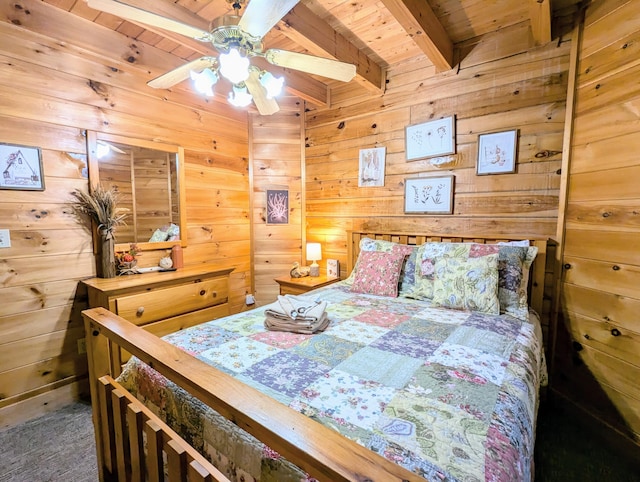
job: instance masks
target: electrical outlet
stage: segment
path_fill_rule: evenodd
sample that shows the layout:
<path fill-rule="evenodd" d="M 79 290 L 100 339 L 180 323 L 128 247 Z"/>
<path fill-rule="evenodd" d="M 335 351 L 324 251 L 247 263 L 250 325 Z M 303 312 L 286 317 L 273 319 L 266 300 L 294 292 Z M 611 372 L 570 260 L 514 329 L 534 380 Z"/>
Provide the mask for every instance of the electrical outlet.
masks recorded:
<path fill-rule="evenodd" d="M 0 229 L 0 248 L 10 248 L 11 246 L 10 234 L 10 230 L 8 229 Z"/>
<path fill-rule="evenodd" d="M 83 354 L 87 352 L 86 345 L 86 340 L 85 338 L 81 338 L 77 340 L 77 344 L 78 352 L 79 354 Z"/>
<path fill-rule="evenodd" d="M 251 305 L 255 304 L 255 299 L 253 295 L 251 294 L 247 294 L 246 297 L 246 305 Z"/>

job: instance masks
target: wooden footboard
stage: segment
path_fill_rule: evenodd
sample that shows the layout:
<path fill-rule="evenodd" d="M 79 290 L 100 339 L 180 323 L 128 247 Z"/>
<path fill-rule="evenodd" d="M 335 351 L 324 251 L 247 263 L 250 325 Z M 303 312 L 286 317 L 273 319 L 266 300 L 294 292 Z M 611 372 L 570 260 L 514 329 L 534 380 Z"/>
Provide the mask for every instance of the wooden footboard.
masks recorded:
<path fill-rule="evenodd" d="M 83 312 L 86 330 L 93 413 L 100 477 L 101 481 L 119 480 L 124 481 L 133 480 L 145 471 L 149 474 L 159 472 L 160 451 L 164 452 L 168 463 L 170 481 L 225 480 L 218 471 L 191 450 L 187 443 L 171 431 L 111 378 L 119 375 L 120 348 L 131 353 L 228 419 L 319 480 L 324 481 L 424 481 L 424 479 L 272 399 L 226 374 L 208 365 L 103 308 L 95 308 Z M 141 443 L 142 426 L 148 435 L 146 456 Z"/>

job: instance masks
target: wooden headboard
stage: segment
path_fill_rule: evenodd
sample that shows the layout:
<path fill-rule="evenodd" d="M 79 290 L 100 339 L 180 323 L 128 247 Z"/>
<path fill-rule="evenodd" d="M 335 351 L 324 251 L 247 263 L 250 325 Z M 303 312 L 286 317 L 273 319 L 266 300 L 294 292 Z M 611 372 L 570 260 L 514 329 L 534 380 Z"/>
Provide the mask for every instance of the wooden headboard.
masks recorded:
<path fill-rule="evenodd" d="M 538 253 L 530 269 L 529 298 L 530 306 L 543 318 L 547 317 L 547 319 L 542 321 L 543 326 L 548 325 L 548 310 L 544 310 L 544 293 L 548 238 L 526 236 L 510 237 L 481 236 L 471 235 L 459 235 L 417 234 L 390 232 L 364 231 L 347 231 L 347 275 L 351 273 L 359 253 L 360 240 L 365 237 L 411 245 L 420 245 L 426 242 L 472 242 L 486 244 L 493 244 L 500 242 L 528 239 L 532 246 L 538 247 Z"/>

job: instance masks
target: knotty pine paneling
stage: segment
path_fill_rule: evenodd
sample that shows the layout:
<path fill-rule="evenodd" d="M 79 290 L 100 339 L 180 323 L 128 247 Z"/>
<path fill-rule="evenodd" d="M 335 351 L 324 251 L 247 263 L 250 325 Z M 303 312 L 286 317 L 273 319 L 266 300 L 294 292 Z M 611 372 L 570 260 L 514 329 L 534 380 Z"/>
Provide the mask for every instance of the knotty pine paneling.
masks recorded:
<path fill-rule="evenodd" d="M 306 220 L 308 236 L 323 243 L 323 250 L 346 265 L 346 243 L 345 230 L 386 228 L 401 230 L 430 229 L 441 233 L 472 232 L 485 233 L 554 236 L 556 230 L 567 82 L 571 38 L 533 49 L 528 29 L 516 21 L 513 26 L 504 29 L 469 47 L 458 68 L 435 75 L 427 65 L 414 61 L 391 66 L 387 74 L 386 93 L 376 96 L 361 96 L 350 84 L 338 86 L 332 93 L 332 108 L 309 107 L 306 116 Z M 445 157 L 443 167 L 435 167 L 430 160 L 405 161 L 405 126 L 450 115 L 456 115 L 456 154 Z M 454 215 L 404 215 L 404 180 L 410 177 L 422 177 L 452 173 L 455 177 Z M 477 176 L 475 172 L 478 133 L 519 129 L 517 173 L 495 176 Z M 386 147 L 385 187 L 358 188 L 358 158 L 360 148 Z"/>
<path fill-rule="evenodd" d="M 638 50 L 640 4 L 627 0 L 609 2 L 593 1 L 587 9 L 578 59 L 574 126 L 570 149 L 571 153 L 564 232 L 565 243 L 563 260 L 564 270 L 561 286 L 561 317 L 566 328 L 565 343 L 558 346 L 560 381 L 556 388 L 577 404 L 640 444 L 640 321 L 637 314 L 640 306 L 640 258 L 638 254 L 640 193 L 637 182 L 640 168 L 640 126 L 637 121 L 640 101 Z M 596 393 L 604 393 L 604 402 Z"/>
<path fill-rule="evenodd" d="M 41 147 L 46 188 L 43 192 L 3 190 L 0 199 L 0 228 L 11 229 L 12 248 L 0 250 L 0 425 L 4 427 L 16 412 L 15 402 L 55 404 L 55 396 L 46 393 L 59 387 L 66 397 L 86 375 L 86 358 L 79 353 L 78 340 L 85 337 L 79 313 L 86 304 L 86 295 L 77 292 L 78 280 L 96 275 L 91 233 L 76 220 L 69 205 L 74 188 L 87 189 L 85 129 L 184 146 L 188 245 L 184 250 L 185 264 L 215 263 L 221 267 L 234 267 L 230 281 L 230 311 L 245 310 L 244 295 L 251 288 L 247 112 L 233 108 L 225 102 L 198 97 L 186 83 L 166 91 L 148 88 L 146 81 L 181 64 L 183 60 L 159 48 L 141 44 L 124 35 L 43 2 L 29 0 L 0 3 L 0 142 Z M 140 256 L 141 266 L 155 265 L 165 251 L 149 251 Z"/>
<path fill-rule="evenodd" d="M 250 168 L 252 196 L 252 249 L 254 288 L 255 299 L 258 306 L 273 302 L 279 293 L 279 287 L 274 278 L 288 274 L 295 260 L 303 265 L 308 264 L 304 257 L 303 245 L 305 238 L 303 188 L 304 161 L 302 144 L 303 128 L 302 103 L 295 98 L 286 98 L 278 101 L 282 110 L 273 116 L 252 115 L 250 119 Z M 287 189 L 289 193 L 289 221 L 287 225 L 266 224 L 266 189 Z"/>

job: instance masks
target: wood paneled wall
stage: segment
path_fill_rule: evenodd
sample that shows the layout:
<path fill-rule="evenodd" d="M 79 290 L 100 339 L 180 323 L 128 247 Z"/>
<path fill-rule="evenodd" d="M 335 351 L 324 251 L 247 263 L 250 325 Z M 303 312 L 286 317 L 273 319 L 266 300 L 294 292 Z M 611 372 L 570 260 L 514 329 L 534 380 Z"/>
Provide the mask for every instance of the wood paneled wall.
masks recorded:
<path fill-rule="evenodd" d="M 75 383 L 86 374 L 86 363 L 77 343 L 84 337 L 78 310 L 86 306 L 86 300 L 77 292 L 78 280 L 95 275 L 95 264 L 90 233 L 75 221 L 68 204 L 73 189 L 87 189 L 85 129 L 155 140 L 185 147 L 188 246 L 184 252 L 186 264 L 215 263 L 221 267 L 231 267 L 231 311 L 245 309 L 244 294 L 251 289 L 247 116 L 246 111 L 195 96 L 188 85 L 160 91 L 146 87 L 146 81 L 179 64 L 183 60 L 149 45 L 138 44 L 125 36 L 37 0 L 0 2 L 0 142 L 41 147 L 46 188 L 44 192 L 0 190 L 0 228 L 11 229 L 11 248 L 0 250 L 0 427 L 56 406 L 62 388 L 65 397 L 71 397 Z M 153 266 L 164 252 L 145 252 L 140 263 Z"/>
<path fill-rule="evenodd" d="M 640 4 L 631 0 L 595 1 L 587 9 L 578 58 L 576 99 L 565 217 L 563 272 L 561 302 L 564 325 L 571 336 L 558 346 L 562 378 L 557 388 L 572 400 L 640 443 L 640 275 L 640 190 L 637 185 L 640 174 L 640 127 L 638 123 L 640 100 L 638 49 Z"/>
<path fill-rule="evenodd" d="M 390 229 L 413 232 L 464 233 L 554 236 L 556 229 L 567 81 L 571 38 L 563 38 L 540 48 L 532 48 L 533 43 L 528 24 L 519 24 L 463 46 L 467 54 L 455 69 L 437 75 L 427 63 L 416 60 L 390 67 L 386 93 L 375 97 L 362 93 L 348 84 L 332 89 L 332 109 L 309 110 L 306 122 L 306 157 L 307 235 L 310 241 L 321 241 L 325 257 L 337 258 L 346 266 L 346 229 Z M 452 115 L 457 117 L 457 154 L 444 158 L 444 164 L 437 168 L 428 160 L 407 161 L 405 155 L 405 126 Z M 451 174 L 455 176 L 454 215 L 404 215 L 404 186 L 405 178 Z M 477 137 L 480 133 L 512 129 L 520 130 L 517 172 L 513 174 L 476 176 Z M 386 146 L 386 174 L 384 187 L 358 188 L 358 159 L 359 149 Z"/>
<path fill-rule="evenodd" d="M 295 260 L 305 266 L 307 261 L 302 258 L 304 239 L 304 197 L 302 180 L 304 172 L 303 123 L 303 103 L 295 98 L 278 99 L 281 109 L 277 114 L 270 116 L 252 115 L 250 121 L 250 149 L 252 189 L 253 231 L 253 258 L 256 304 L 261 305 L 274 301 L 279 293 L 279 287 L 273 278 L 288 274 Z M 266 219 L 267 189 L 286 189 L 289 193 L 289 219 L 287 224 L 267 224 Z"/>

